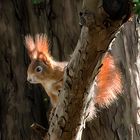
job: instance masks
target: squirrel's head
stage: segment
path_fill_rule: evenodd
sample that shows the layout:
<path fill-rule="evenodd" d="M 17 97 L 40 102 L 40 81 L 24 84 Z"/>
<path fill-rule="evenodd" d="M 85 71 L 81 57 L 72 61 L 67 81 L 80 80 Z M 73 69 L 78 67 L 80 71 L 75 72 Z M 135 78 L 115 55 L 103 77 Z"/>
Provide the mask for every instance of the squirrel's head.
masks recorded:
<path fill-rule="evenodd" d="M 51 78 L 51 75 L 53 67 L 53 62 L 51 57 L 49 53 L 48 44 L 48 40 L 46 35 L 36 35 L 34 40 L 30 35 L 29 35 L 25 37 L 25 45 L 28 51 L 29 57 L 30 55 L 31 62 L 28 68 L 27 73 L 27 80 L 31 83 L 43 83 L 45 79 L 46 80 Z"/>

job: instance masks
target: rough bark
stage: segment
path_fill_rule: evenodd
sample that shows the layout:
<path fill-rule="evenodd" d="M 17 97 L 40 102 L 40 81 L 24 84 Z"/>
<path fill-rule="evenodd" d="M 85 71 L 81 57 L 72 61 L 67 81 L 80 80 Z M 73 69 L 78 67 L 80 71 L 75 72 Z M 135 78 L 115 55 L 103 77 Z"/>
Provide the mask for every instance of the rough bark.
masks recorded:
<path fill-rule="evenodd" d="M 97 116 L 98 117 L 86 124 L 86 129 L 84 129 L 83 136 L 82 140 L 90 140 L 94 139 L 99 140 L 131 140 L 131 139 L 135 140 L 139 140 L 140 138 L 140 129 L 139 116 L 138 114 L 140 98 L 139 97 L 140 92 L 139 91 L 139 71 L 140 71 L 138 62 L 139 60 L 139 48 L 138 37 L 139 39 L 138 33 L 140 26 L 136 26 L 136 21 L 134 17 L 133 21 L 130 21 L 125 24 L 121 29 L 119 33 L 117 34 L 116 39 L 112 44 L 111 46 L 112 50 L 111 51 L 123 73 L 124 87 L 123 91 L 123 95 L 119 97 L 117 101 L 108 108 L 103 109 L 99 109 Z"/>
<path fill-rule="evenodd" d="M 33 26 L 29 27 L 31 18 L 29 19 L 28 15 L 29 15 L 28 11 L 29 9 L 33 11 L 32 6 L 23 1 L 17 1 L 15 0 L 11 1 L 8 0 L 0 2 L 0 61 L 1 65 L 0 74 L 0 139 L 5 140 L 25 140 L 23 139 L 29 140 L 34 139 L 32 140 L 37 140 L 41 139 L 31 130 L 30 125 L 34 122 L 38 122 L 38 123 L 47 127 L 46 114 L 46 110 L 44 106 L 43 98 L 43 90 L 37 86 L 29 85 L 26 81 L 26 75 L 27 67 L 29 60 L 25 51 L 24 47 L 23 42 L 24 35 L 30 32 L 33 33 Z M 33 25 L 40 30 L 41 30 L 35 22 Z"/>
<path fill-rule="evenodd" d="M 47 128 L 46 115 L 46 108 L 44 108 L 43 95 L 43 90 L 39 86 L 35 85 L 34 86 L 26 83 L 26 72 L 29 61 L 28 57 L 23 45 L 24 35 L 30 33 L 33 35 L 36 33 L 47 33 L 51 41 L 51 50 L 55 58 L 61 60 L 69 59 L 69 55 L 74 49 L 76 45 L 80 32 L 79 19 L 78 15 L 81 8 L 82 0 L 51 0 L 53 1 L 45 0 L 44 3 L 37 5 L 28 0 L 19 0 L 21 1 L 13 0 L 2 0 L 0 3 L 0 51 L 0 61 L 1 65 L 0 74 L 0 133 L 0 139 L 5 140 L 39 140 L 40 138 L 30 129 L 30 125 L 34 122 L 37 122 Z M 130 46 L 129 51 L 127 51 L 128 46 L 123 49 L 123 47 L 116 48 L 114 52 L 120 52 L 114 54 L 116 55 L 120 54 L 121 62 L 121 66 L 124 71 L 127 85 L 125 85 L 125 92 L 123 96 L 119 98 L 118 102 L 117 102 L 108 109 L 101 110 L 98 114 L 99 117 L 91 123 L 86 125 L 83 138 L 85 140 L 95 139 L 100 140 L 118 140 L 131 139 L 138 140 L 140 136 L 139 131 L 139 124 L 136 120 L 137 108 L 137 101 L 139 98 L 137 88 L 133 89 L 134 87 L 129 85 L 136 85 L 135 79 L 133 74 L 138 78 L 139 73 L 137 68 L 139 65 L 137 60 L 137 67 L 134 63 L 138 52 L 137 47 Z M 131 60 L 131 67 L 135 65 L 135 72 L 130 74 L 125 64 L 130 64 Z M 118 39 L 120 43 L 116 44 L 124 44 L 122 40 L 124 33 Z M 134 36 L 134 41 L 137 34 L 133 35 L 129 32 L 129 44 L 131 44 L 130 36 Z M 131 58 L 129 62 L 128 59 L 130 54 Z M 130 26 L 126 25 L 126 27 L 130 29 Z M 128 56 L 126 57 L 126 51 Z M 136 92 L 134 97 L 134 91 Z M 128 95 L 126 99 L 126 94 Z M 133 50 L 133 53 L 130 51 Z"/>
<path fill-rule="evenodd" d="M 37 122 L 47 128 L 48 128 L 48 125 L 46 117 L 46 113 L 49 107 L 48 103 L 44 102 L 45 95 L 44 91 L 40 86 L 36 85 L 32 85 L 26 82 L 26 73 L 29 61 L 26 51 L 24 47 L 24 36 L 29 33 L 33 35 L 37 33 L 47 33 L 51 41 L 51 50 L 54 50 L 52 55 L 55 55 L 55 58 L 61 60 L 67 57 L 73 50 L 78 36 L 78 32 L 80 28 L 78 24 L 78 13 L 77 9 L 82 6 L 80 6 L 81 1 L 53 1 L 45 0 L 39 4 L 33 4 L 32 1 L 20 0 L 21 1 L 13 0 L 11 1 L 9 0 L 1 1 L 0 2 L 0 46 L 0 60 L 1 64 L 0 75 L 0 122 L 0 139 L 5 140 L 11 140 L 32 139 L 37 140 L 41 139 L 31 130 L 30 126 L 33 122 Z M 64 20 L 67 16 L 71 18 L 66 22 Z M 67 5 L 66 2 L 70 4 L 71 8 L 66 8 Z M 74 20 L 72 15 L 74 15 L 72 14 L 76 15 Z M 64 35 L 65 29 L 67 31 Z"/>
<path fill-rule="evenodd" d="M 79 40 L 75 50 L 69 63 L 65 71 L 64 81 L 64 85 L 60 94 L 60 101 L 56 109 L 53 117 L 51 121 L 48 133 L 45 140 L 55 140 L 76 139 L 78 131 L 85 120 L 84 117 L 85 112 L 85 108 L 88 103 L 88 96 L 90 96 L 88 92 L 91 82 L 97 74 L 99 68 L 101 64 L 101 58 L 104 52 L 106 52 L 108 46 L 114 36 L 115 33 L 123 22 L 123 19 L 117 20 L 113 20 L 108 21 L 108 14 L 104 10 L 103 6 L 100 1 L 96 1 L 85 0 L 83 5 L 84 11 L 81 15 L 82 20 L 84 21 Z M 124 17 L 125 16 L 129 13 L 125 13 Z"/>

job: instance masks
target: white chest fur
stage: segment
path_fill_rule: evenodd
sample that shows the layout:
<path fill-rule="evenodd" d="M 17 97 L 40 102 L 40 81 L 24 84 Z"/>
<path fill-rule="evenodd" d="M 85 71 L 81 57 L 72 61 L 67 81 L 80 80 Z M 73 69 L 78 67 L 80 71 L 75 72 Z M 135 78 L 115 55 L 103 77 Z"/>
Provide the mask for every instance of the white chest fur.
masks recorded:
<path fill-rule="evenodd" d="M 48 92 L 52 92 L 53 90 L 53 86 L 56 81 L 54 80 L 46 80 L 43 85 L 47 93 Z"/>
<path fill-rule="evenodd" d="M 61 81 L 57 80 L 59 81 L 55 80 L 47 80 L 42 83 L 42 84 L 45 90 L 48 94 L 52 94 L 58 96 L 58 90 L 60 90 L 62 86 L 62 81 L 60 80 Z"/>

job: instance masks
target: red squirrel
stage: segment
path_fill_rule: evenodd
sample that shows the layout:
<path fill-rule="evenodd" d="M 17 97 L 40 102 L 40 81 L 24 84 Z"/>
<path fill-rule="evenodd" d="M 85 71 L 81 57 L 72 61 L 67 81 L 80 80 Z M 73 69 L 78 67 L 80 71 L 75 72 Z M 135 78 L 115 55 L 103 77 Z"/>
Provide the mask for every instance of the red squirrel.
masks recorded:
<path fill-rule="evenodd" d="M 47 93 L 50 98 L 53 107 L 57 107 L 56 106 L 59 101 L 58 100 L 58 91 L 61 89 L 63 82 L 64 69 L 67 64 L 66 62 L 58 62 L 54 60 L 50 54 L 48 49 L 49 45 L 48 40 L 46 35 L 41 35 L 37 34 L 34 39 L 29 35 L 25 37 L 25 45 L 26 47 L 31 60 L 31 62 L 28 68 L 27 75 L 27 79 L 30 83 L 34 84 L 39 83 L 43 86 Z M 106 53 L 102 61 L 102 66 L 96 78 L 97 86 L 96 90 L 95 99 L 94 98 L 95 103 L 102 107 L 106 106 L 107 107 L 108 106 L 116 99 L 117 95 L 121 93 L 122 89 L 121 73 L 120 72 L 118 68 L 116 67 L 113 56 L 110 53 Z"/>

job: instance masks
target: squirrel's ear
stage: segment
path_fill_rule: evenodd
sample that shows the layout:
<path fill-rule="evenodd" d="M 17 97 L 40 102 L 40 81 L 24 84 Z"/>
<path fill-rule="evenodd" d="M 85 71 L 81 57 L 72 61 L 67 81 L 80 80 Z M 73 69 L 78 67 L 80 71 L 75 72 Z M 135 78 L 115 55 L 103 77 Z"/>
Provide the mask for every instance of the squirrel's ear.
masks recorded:
<path fill-rule="evenodd" d="M 25 47 L 27 48 L 28 52 L 29 55 L 31 59 L 33 59 L 37 58 L 37 52 L 35 44 L 33 39 L 30 35 L 26 35 L 28 36 L 25 36 Z"/>
<path fill-rule="evenodd" d="M 40 54 L 44 55 L 44 57 L 46 57 L 50 56 L 49 51 L 49 47 L 48 49 L 49 45 L 49 42 L 47 36 L 48 35 L 43 34 L 39 35 L 41 34 L 37 34 L 35 37 L 35 45 L 37 49 L 37 52 Z"/>

